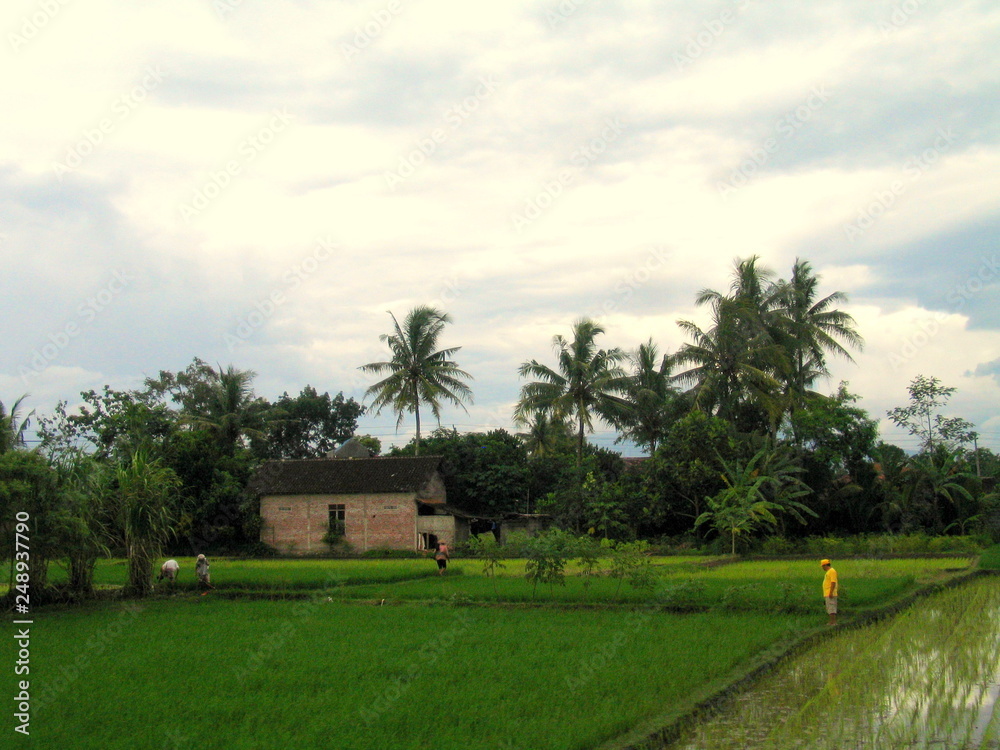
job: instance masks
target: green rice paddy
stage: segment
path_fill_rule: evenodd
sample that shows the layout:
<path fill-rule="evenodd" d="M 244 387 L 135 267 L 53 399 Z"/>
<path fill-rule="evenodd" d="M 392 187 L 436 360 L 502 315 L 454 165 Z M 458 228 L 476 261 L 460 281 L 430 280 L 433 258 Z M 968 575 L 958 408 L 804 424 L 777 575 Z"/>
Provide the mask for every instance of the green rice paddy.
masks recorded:
<path fill-rule="evenodd" d="M 33 613 L 31 649 L 31 747 L 46 748 L 498 748 L 530 750 L 612 748 L 673 722 L 705 699 L 807 635 L 824 630 L 817 561 L 719 563 L 705 558 L 655 558 L 653 588 L 640 590 L 607 575 L 583 576 L 576 565 L 567 565 L 565 585 L 533 587 L 523 576 L 523 561 L 508 561 L 497 578 L 484 578 L 479 560 L 455 560 L 440 578 L 432 560 L 211 560 L 215 591 L 201 597 L 193 580 L 194 559 L 182 558 L 178 584 L 158 584 L 156 597 L 142 602 L 102 601 L 72 608 L 51 606 Z M 835 561 L 843 586 L 845 616 L 900 601 L 924 585 L 966 574 L 973 561 L 962 558 Z M 94 577 L 102 588 L 125 581 L 123 561 L 101 561 Z M 4 639 L 0 657 L 6 665 L 14 662 L 12 639 Z M 7 669 L 6 694 L 15 695 L 15 677 Z"/>

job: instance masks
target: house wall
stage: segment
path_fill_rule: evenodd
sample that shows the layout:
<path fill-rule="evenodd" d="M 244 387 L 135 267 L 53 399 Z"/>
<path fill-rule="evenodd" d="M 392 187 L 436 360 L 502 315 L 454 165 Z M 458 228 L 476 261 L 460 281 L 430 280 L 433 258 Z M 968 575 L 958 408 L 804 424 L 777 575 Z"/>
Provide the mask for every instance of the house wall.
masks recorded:
<path fill-rule="evenodd" d="M 417 518 L 415 493 L 393 493 L 373 495 L 273 495 L 261 497 L 262 541 L 287 554 L 318 554 L 326 552 L 330 549 L 322 540 L 328 529 L 329 505 L 340 504 L 345 506 L 346 541 L 357 551 L 379 548 L 416 549 L 417 543 Z"/>

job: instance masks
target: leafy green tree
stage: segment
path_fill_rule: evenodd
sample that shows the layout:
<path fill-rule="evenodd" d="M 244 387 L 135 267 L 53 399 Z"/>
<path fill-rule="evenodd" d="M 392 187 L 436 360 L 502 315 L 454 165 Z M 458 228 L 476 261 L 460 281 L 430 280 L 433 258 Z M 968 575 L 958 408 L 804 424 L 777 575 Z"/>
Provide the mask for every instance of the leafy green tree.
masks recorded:
<path fill-rule="evenodd" d="M 175 473 L 158 459 L 151 459 L 144 450 L 134 452 L 127 464 L 118 467 L 116 473 L 118 502 L 117 507 L 117 521 L 128 560 L 129 573 L 126 591 L 134 596 L 147 596 L 152 590 L 153 562 L 160 555 L 163 544 L 173 535 L 175 519 L 171 512 L 172 500 L 179 489 L 180 483 Z"/>
<path fill-rule="evenodd" d="M 806 523 L 803 514 L 815 515 L 814 511 L 796 499 L 809 494 L 810 490 L 795 474 L 795 467 L 775 460 L 774 451 L 770 446 L 764 446 L 746 463 L 738 459 L 731 462 L 722 462 L 723 478 L 726 486 L 714 496 L 706 499 L 708 509 L 695 522 L 696 528 L 710 521 L 719 532 L 729 534 L 731 538 L 731 553 L 735 555 L 737 536 L 750 534 L 762 525 L 774 527 L 778 525 L 778 515 L 785 513 L 790 514 L 801 523 Z"/>
<path fill-rule="evenodd" d="M 125 460 L 135 449 L 159 450 L 178 430 L 178 416 L 155 395 L 147 391 L 118 391 L 105 384 L 102 393 L 92 390 L 81 392 L 83 404 L 77 413 L 68 413 L 66 401 L 59 401 L 52 415 L 42 415 L 38 420 L 42 448 L 48 452 L 64 452 L 89 446 L 97 459 Z"/>
<path fill-rule="evenodd" d="M 392 359 L 367 364 L 360 367 L 363 372 L 379 375 L 388 373 L 387 377 L 368 388 L 364 397 L 373 397 L 372 408 L 377 415 L 384 407 L 390 406 L 397 415 L 397 430 L 405 415 L 410 412 L 415 418 L 415 454 L 419 456 L 421 439 L 420 404 L 427 404 L 439 425 L 442 399 L 465 409 L 464 402 L 472 403 L 472 393 L 464 381 L 471 379 L 471 375 L 459 368 L 452 358 L 461 347 L 438 349 L 439 341 L 445 326 L 451 319 L 447 314 L 428 306 L 420 306 L 410 310 L 401 327 L 390 311 L 395 333 L 381 335 L 380 340 L 388 345 Z"/>
<path fill-rule="evenodd" d="M 523 511 L 528 491 L 528 463 L 526 449 L 520 440 L 504 430 L 495 430 L 485 433 L 465 433 L 439 428 L 423 441 L 422 448 L 426 454 L 441 456 L 440 472 L 443 476 L 449 503 L 468 512 L 494 517 L 509 512 Z M 392 449 L 390 456 L 416 455 L 416 440 L 406 446 Z"/>
<path fill-rule="evenodd" d="M 706 331 L 690 321 L 682 320 L 677 323 L 693 341 L 682 346 L 673 358 L 679 366 L 688 365 L 688 369 L 676 375 L 680 382 L 694 383 L 690 393 L 696 407 L 732 422 L 770 431 L 777 424 L 784 409 L 780 396 L 780 385 L 773 372 L 784 369 L 785 351 L 773 341 L 768 330 L 762 325 L 750 325 L 758 318 L 744 301 L 723 297 L 712 298 L 712 326 Z"/>
<path fill-rule="evenodd" d="M 637 540 L 630 542 L 619 541 L 609 546 L 611 556 L 609 576 L 618 580 L 618 585 L 616 589 L 616 597 L 620 592 L 622 581 L 628 581 L 633 588 L 645 590 L 650 590 L 655 586 L 656 578 L 649 555 L 649 543 L 645 540 Z"/>
<path fill-rule="evenodd" d="M 185 413 L 182 421 L 199 429 L 206 430 L 215 437 L 223 455 L 232 456 L 238 447 L 243 446 L 245 440 L 262 439 L 269 419 L 270 407 L 266 400 L 256 396 L 251 385 L 256 373 L 248 370 L 239 370 L 230 364 L 224 371 L 221 367 L 211 376 L 208 401 L 198 407 L 202 411 Z"/>
<path fill-rule="evenodd" d="M 738 446 L 732 425 L 727 421 L 700 411 L 692 411 L 672 425 L 663 443 L 652 460 L 649 472 L 651 489 L 657 500 L 652 513 L 654 522 L 665 531 L 679 533 L 689 530 L 693 522 L 703 513 L 705 498 L 717 494 L 724 486 L 719 467 L 719 456 L 725 462 L 736 458 Z"/>
<path fill-rule="evenodd" d="M 564 419 L 556 417 L 545 412 L 536 412 L 519 422 L 527 430 L 516 434 L 522 439 L 529 454 L 532 459 L 548 457 L 557 454 L 571 451 L 575 448 L 571 429 Z"/>
<path fill-rule="evenodd" d="M 942 516 L 941 500 L 947 501 L 954 519 L 953 524 L 963 532 L 976 513 L 975 499 L 967 486 L 976 479 L 970 471 L 962 451 L 958 449 L 951 450 L 940 444 L 935 450 L 919 454 L 910 458 L 906 477 L 907 491 L 910 503 L 914 503 L 914 498 L 922 496 L 930 507 L 932 532 L 941 533 L 946 523 Z"/>
<path fill-rule="evenodd" d="M 108 543 L 112 536 L 108 488 L 109 466 L 78 450 L 61 454 L 53 458 L 52 462 L 60 495 L 60 511 L 58 521 L 61 525 L 62 546 L 68 560 L 68 589 L 76 595 L 92 596 L 94 570 L 98 557 L 110 555 Z"/>
<path fill-rule="evenodd" d="M 877 506 L 882 500 L 876 488 L 876 475 L 872 456 L 878 441 L 878 425 L 865 411 L 857 406 L 858 397 L 847 390 L 847 383 L 842 382 L 835 393 L 828 397 L 815 394 L 808 395 L 802 407 L 793 412 L 788 420 L 787 434 L 798 436 L 791 439 L 804 471 L 801 478 L 815 491 L 812 506 L 818 515 L 818 520 L 811 523 L 810 532 L 856 534 L 868 531 Z"/>
<path fill-rule="evenodd" d="M 616 421 L 621 432 L 620 440 L 630 440 L 640 447 L 646 448 L 651 456 L 671 425 L 680 415 L 682 404 L 671 374 L 672 363 L 669 354 L 660 355 L 654 342 L 650 339 L 628 356 L 633 369 L 625 381 L 623 409 Z"/>
<path fill-rule="evenodd" d="M 536 379 L 522 386 L 520 397 L 514 413 L 515 420 L 525 424 L 536 413 L 544 413 L 557 420 L 574 419 L 577 427 L 577 467 L 582 466 L 585 432 L 593 432 L 595 415 L 612 423 L 624 403 L 620 396 L 625 388 L 625 374 L 620 365 L 626 355 L 618 348 L 606 350 L 597 348 L 596 338 L 605 332 L 603 327 L 592 320 L 584 318 L 574 323 L 572 342 L 557 334 L 552 341 L 557 359 L 556 369 L 532 360 L 522 364 L 519 369 L 520 377 Z"/>
<path fill-rule="evenodd" d="M 526 545 L 526 554 L 525 573 L 527 580 L 532 583 L 532 598 L 534 598 L 538 583 L 547 584 L 550 588 L 550 593 L 554 584 L 565 585 L 565 565 L 573 549 L 573 537 L 561 530 L 553 528 L 529 538 Z"/>
<path fill-rule="evenodd" d="M 856 329 L 856 321 L 850 315 L 834 307 L 847 301 L 847 294 L 837 291 L 819 299 L 818 287 L 820 278 L 813 270 L 808 261 L 796 258 L 789 281 L 779 281 L 776 289 L 777 305 L 775 311 L 775 325 L 780 332 L 779 339 L 787 349 L 790 367 L 784 379 L 790 414 L 804 407 L 815 378 L 830 375 L 826 363 L 826 354 L 831 353 L 853 362 L 847 346 L 857 349 L 863 348 L 863 339 Z"/>
<path fill-rule="evenodd" d="M 908 387 L 910 402 L 908 406 L 891 409 L 887 413 L 890 420 L 896 425 L 907 429 L 911 435 L 915 435 L 921 439 L 921 452 L 930 452 L 940 445 L 952 449 L 975 440 L 978 436 L 972 429 L 973 425 L 964 419 L 956 417 L 946 418 L 937 411 L 946 405 L 957 388 L 943 386 L 938 378 L 919 375 L 913 379 Z"/>
<path fill-rule="evenodd" d="M 626 500 L 622 492 L 615 491 L 621 488 L 616 482 L 608 482 L 595 476 L 593 472 L 588 472 L 583 484 L 584 514 L 584 524 L 590 534 L 597 534 L 604 538 L 619 538 L 628 533 L 628 520 Z"/>
<path fill-rule="evenodd" d="M 27 584 L 31 604 L 43 603 L 48 597 L 48 562 L 61 556 L 63 538 L 60 532 L 64 513 L 61 508 L 57 473 L 39 451 L 11 450 L 0 454 L 0 549 L 9 563 L 11 593 L 15 582 Z M 29 541 L 30 559 L 27 571 L 16 571 L 27 578 L 15 578 L 15 562 L 23 558 L 25 547 L 21 547 L 22 558 L 17 557 L 18 550 L 15 532 L 18 523 L 26 524 L 28 532 L 21 535 Z"/>
<path fill-rule="evenodd" d="M 315 388 L 308 384 L 296 398 L 284 393 L 272 404 L 277 417 L 268 424 L 263 438 L 255 442 L 255 452 L 266 459 L 298 459 L 321 458 L 354 435 L 358 418 L 365 409 L 352 398 L 345 399 L 342 392 L 331 398 L 329 393 L 318 394 Z"/>
<path fill-rule="evenodd" d="M 162 369 L 157 378 L 148 378 L 144 381 L 146 393 L 157 400 L 165 402 L 168 400 L 174 403 L 180 412 L 190 415 L 206 415 L 212 410 L 212 402 L 215 400 L 219 371 L 196 356 L 185 370 L 175 373 Z"/>
<path fill-rule="evenodd" d="M 33 410 L 26 415 L 22 415 L 22 405 L 28 394 L 26 394 L 18 398 L 8 411 L 4 404 L 0 401 L 0 454 L 25 446 L 24 434 L 30 424 L 30 419 L 35 414 Z"/>

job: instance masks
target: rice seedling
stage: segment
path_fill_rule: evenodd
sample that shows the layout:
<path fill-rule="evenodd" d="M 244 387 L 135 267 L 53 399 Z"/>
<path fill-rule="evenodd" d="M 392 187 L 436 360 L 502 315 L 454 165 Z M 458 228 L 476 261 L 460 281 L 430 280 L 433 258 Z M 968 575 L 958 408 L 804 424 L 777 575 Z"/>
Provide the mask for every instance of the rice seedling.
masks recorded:
<path fill-rule="evenodd" d="M 32 724 L 32 747 L 84 750 L 176 747 L 221 748 L 440 748 L 507 747 L 539 750 L 594 747 L 668 711 L 679 710 L 716 689 L 768 647 L 803 630 L 807 618 L 705 613 L 690 615 L 598 611 L 355 605 L 330 602 L 320 595 L 302 602 L 230 601 L 209 597 L 149 601 L 130 610 L 107 606 L 62 611 L 36 626 L 32 639 L 35 707 Z M 3 645 L 1 658 L 9 658 L 10 644 Z"/>
<path fill-rule="evenodd" d="M 794 658 L 749 691 L 729 710 L 702 725 L 672 747 L 688 750 L 815 748 L 933 748 L 947 750 L 995 746 L 1000 720 L 1000 589 L 995 580 L 980 579 L 924 599 L 895 619 L 844 632 Z"/>

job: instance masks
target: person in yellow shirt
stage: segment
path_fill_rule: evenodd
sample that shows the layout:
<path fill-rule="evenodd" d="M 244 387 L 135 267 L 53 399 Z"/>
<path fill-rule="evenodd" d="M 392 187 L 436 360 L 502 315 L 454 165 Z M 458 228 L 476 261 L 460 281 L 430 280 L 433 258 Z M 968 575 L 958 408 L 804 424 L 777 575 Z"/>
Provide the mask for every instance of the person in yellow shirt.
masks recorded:
<path fill-rule="evenodd" d="M 836 621 L 838 597 L 839 590 L 838 583 L 838 578 L 836 570 L 832 567 L 829 559 L 824 559 L 819 563 L 825 572 L 823 583 L 823 593 L 827 612 L 829 616 L 828 625 L 835 625 Z"/>

